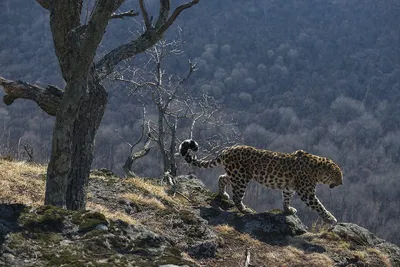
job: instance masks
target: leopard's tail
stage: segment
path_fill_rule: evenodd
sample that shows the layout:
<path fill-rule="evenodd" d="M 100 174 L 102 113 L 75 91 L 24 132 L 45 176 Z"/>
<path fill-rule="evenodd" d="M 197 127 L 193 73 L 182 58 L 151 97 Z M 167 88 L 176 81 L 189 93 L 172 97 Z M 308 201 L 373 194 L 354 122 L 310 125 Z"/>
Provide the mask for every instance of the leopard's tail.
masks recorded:
<path fill-rule="evenodd" d="M 216 166 L 221 164 L 221 159 L 219 155 L 215 158 L 211 160 L 198 160 L 195 155 L 189 152 L 191 150 L 195 152 L 198 151 L 198 143 L 195 141 L 191 139 L 187 139 L 182 142 L 179 147 L 180 154 L 184 157 L 185 161 L 197 167 L 204 168 L 212 168 Z"/>

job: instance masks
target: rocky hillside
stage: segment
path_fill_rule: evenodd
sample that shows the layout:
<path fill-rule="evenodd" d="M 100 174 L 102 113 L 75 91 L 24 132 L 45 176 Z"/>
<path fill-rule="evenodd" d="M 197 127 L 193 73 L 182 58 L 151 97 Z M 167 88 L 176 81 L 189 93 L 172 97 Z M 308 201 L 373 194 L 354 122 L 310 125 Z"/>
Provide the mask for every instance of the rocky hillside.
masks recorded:
<path fill-rule="evenodd" d="M 68 211 L 50 206 L 42 206 L 44 191 L 45 167 L 19 162 L 0 160 L 0 266 L 170 266 L 364 266 L 400 266 L 400 248 L 377 237 L 365 229 L 350 223 L 339 223 L 332 227 L 323 226 L 307 229 L 297 216 L 285 214 L 277 210 L 256 214 L 240 215 L 230 202 L 220 201 L 196 177 L 188 176 L 178 177 L 173 186 L 161 183 L 158 179 L 147 178 L 139 179 L 121 179 L 111 173 L 104 170 L 92 172 L 88 194 L 88 210 L 81 212 Z"/>

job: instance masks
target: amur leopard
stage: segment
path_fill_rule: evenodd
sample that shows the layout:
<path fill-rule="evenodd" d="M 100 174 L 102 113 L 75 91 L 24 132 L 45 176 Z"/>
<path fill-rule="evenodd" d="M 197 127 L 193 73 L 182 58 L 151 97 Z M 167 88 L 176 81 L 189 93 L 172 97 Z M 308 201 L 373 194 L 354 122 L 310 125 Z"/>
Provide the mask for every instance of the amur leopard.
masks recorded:
<path fill-rule="evenodd" d="M 292 153 L 283 153 L 260 149 L 249 146 L 241 145 L 236 145 L 225 149 L 217 156 L 211 160 L 198 160 L 192 151 L 198 151 L 198 144 L 194 140 L 188 139 L 181 143 L 179 149 L 181 154 L 187 162 L 195 166 L 203 168 L 211 168 L 222 164 L 225 170 L 225 174 L 219 176 L 219 196 L 229 198 L 226 189 L 227 184 L 231 184 L 235 206 L 243 213 L 247 213 L 251 211 L 245 207 L 242 201 L 247 185 L 252 179 L 269 188 L 278 189 L 282 189 L 283 203 L 283 208 L 285 212 L 295 213 L 296 209 L 290 206 L 290 202 L 292 197 L 295 192 L 299 195 L 302 201 L 313 210 L 317 212 L 324 221 L 330 223 L 337 223 L 336 219 L 322 204 L 316 196 L 316 186 L 318 183 L 327 184 L 332 188 L 343 184 L 343 177 L 342 172 L 338 165 L 330 159 L 314 155 L 301 150 L 296 151 Z"/>

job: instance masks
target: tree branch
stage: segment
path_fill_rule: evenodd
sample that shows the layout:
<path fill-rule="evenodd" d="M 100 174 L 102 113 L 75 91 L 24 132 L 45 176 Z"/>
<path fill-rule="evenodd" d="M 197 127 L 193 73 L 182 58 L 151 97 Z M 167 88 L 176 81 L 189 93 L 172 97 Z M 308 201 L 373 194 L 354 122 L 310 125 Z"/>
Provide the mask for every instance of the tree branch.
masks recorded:
<path fill-rule="evenodd" d="M 51 4 L 51 0 L 36 0 L 37 2 L 38 3 L 44 8 L 48 10 L 50 10 Z"/>
<path fill-rule="evenodd" d="M 162 36 L 159 36 L 154 34 L 150 34 L 146 31 L 145 33 L 140 36 L 136 39 L 126 44 L 121 45 L 111 51 L 102 58 L 96 65 L 96 70 L 100 78 L 103 79 L 114 71 L 115 66 L 122 61 L 132 57 L 145 51 L 151 47 L 155 44 L 160 40 Z"/>
<path fill-rule="evenodd" d="M 160 0 L 160 6 L 158 19 L 157 19 L 155 27 L 157 29 L 164 25 L 168 18 L 170 10 L 170 1 L 168 0 Z"/>
<path fill-rule="evenodd" d="M 157 28 L 157 33 L 162 34 L 170 27 L 183 10 L 187 9 L 197 4 L 200 0 L 192 0 L 192 1 L 185 4 L 181 5 L 176 8 L 171 16 L 162 26 L 158 27 Z M 164 0 L 160 0 L 162 1 Z M 160 11 L 161 13 L 161 10 Z"/>
<path fill-rule="evenodd" d="M 145 4 L 143 0 L 139 0 L 140 7 L 142 14 L 143 18 L 146 28 L 146 30 L 151 30 L 152 26 L 151 27 L 151 22 L 150 22 L 146 7 L 145 8 Z"/>
<path fill-rule="evenodd" d="M 180 93 L 179 90 L 182 85 L 189 79 L 193 72 L 197 70 L 196 67 L 196 63 L 192 63 L 191 60 L 188 60 L 189 64 L 189 71 L 187 75 L 183 79 L 179 80 L 178 84 L 177 85 L 174 89 L 172 93 L 169 97 L 165 102 L 164 109 L 166 109 L 174 99 L 175 99 L 176 95 Z"/>
<path fill-rule="evenodd" d="M 115 77 L 114 80 L 120 81 L 131 84 L 132 85 L 136 88 L 134 89 L 138 89 L 142 87 L 149 86 L 156 86 L 158 85 L 154 82 L 146 82 L 140 83 L 133 81 L 135 80 L 130 80 L 118 77 Z"/>
<path fill-rule="evenodd" d="M 24 99 L 28 99 L 32 100 L 37 103 L 42 110 L 51 116 L 55 116 L 64 94 L 63 90 L 55 86 L 50 85 L 45 88 L 40 87 L 36 85 L 27 83 L 20 81 L 13 81 L 0 77 L 0 86 L 3 87 L 6 94 L 3 98 L 4 103 L 7 105 L 11 105 L 15 100 L 20 98 Z"/>
<path fill-rule="evenodd" d="M 134 12 L 133 8 L 132 10 L 130 10 L 126 12 L 118 13 L 114 13 L 111 15 L 111 19 L 124 19 L 126 17 L 134 17 L 139 15 L 139 13 L 138 12 Z"/>
<path fill-rule="evenodd" d="M 192 0 L 191 2 L 178 6 L 174 11 L 170 18 L 166 19 L 164 15 L 168 16 L 170 7 L 169 4 L 170 0 L 160 0 L 160 13 L 156 23 L 156 28 L 149 30 L 146 25 L 147 30 L 135 40 L 120 46 L 111 51 L 102 58 L 96 65 L 96 70 L 100 78 L 103 79 L 114 71 L 115 66 L 124 60 L 132 57 L 147 50 L 159 41 L 163 37 L 163 33 L 170 27 L 183 10 L 187 9 L 198 3 L 201 0 Z M 144 22 L 148 24 L 151 22 Z"/>
<path fill-rule="evenodd" d="M 82 69 L 88 69 L 94 58 L 96 50 L 102 39 L 109 21 L 113 13 L 116 8 L 117 1 L 103 0 L 98 0 L 96 4 L 92 15 L 88 23 L 88 26 L 86 30 L 80 51 L 81 53 L 79 60 L 81 64 L 76 64 L 77 68 L 74 68 L 81 73 Z"/>

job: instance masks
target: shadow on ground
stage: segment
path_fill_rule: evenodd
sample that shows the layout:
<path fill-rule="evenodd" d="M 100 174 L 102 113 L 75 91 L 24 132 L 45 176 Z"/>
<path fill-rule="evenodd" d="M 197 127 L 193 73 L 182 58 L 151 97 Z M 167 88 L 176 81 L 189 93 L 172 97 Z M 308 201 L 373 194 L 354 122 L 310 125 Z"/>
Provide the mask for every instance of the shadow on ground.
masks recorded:
<path fill-rule="evenodd" d="M 28 207 L 22 204 L 9 204 L 1 203 L 0 206 L 0 253 L 3 253 L 8 252 L 6 247 L 4 247 L 4 245 L 6 238 L 7 234 L 14 232 L 18 232 L 21 230 L 19 226 L 18 220 L 22 212 L 24 212 L 27 208 Z"/>
<path fill-rule="evenodd" d="M 229 225 L 239 232 L 248 234 L 253 238 L 271 245 L 284 246 L 292 245 L 308 253 L 312 252 L 323 253 L 326 251 L 324 247 L 313 244 L 305 239 L 296 239 L 295 244 L 292 237 L 300 236 L 307 232 L 307 228 L 298 217 L 297 215 L 284 213 L 282 211 L 274 212 L 268 212 L 248 214 L 242 214 L 238 212 L 220 209 L 216 209 L 216 203 L 212 203 L 211 207 L 204 207 L 200 209 L 200 215 L 208 221 L 209 225 L 215 226 L 218 225 Z"/>

